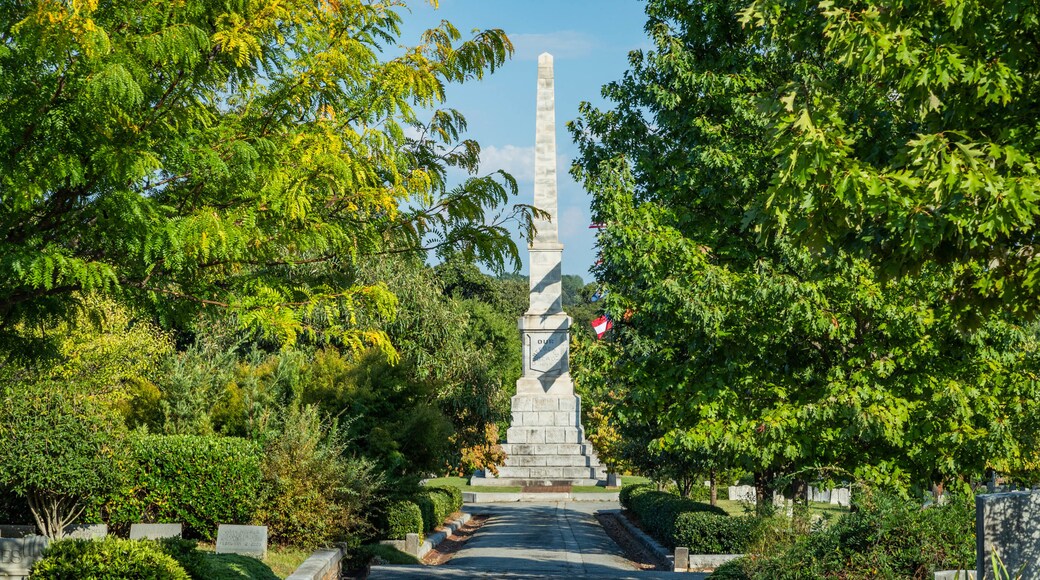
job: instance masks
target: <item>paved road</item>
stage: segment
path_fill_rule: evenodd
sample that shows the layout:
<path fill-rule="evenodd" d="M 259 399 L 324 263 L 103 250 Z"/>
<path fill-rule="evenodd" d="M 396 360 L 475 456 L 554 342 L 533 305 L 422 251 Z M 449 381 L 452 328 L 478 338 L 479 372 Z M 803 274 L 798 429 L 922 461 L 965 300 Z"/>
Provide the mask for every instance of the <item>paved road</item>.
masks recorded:
<path fill-rule="evenodd" d="M 617 502 L 555 502 L 542 504 L 528 503 L 490 504 L 469 505 L 466 509 L 473 514 L 485 513 L 492 516 L 484 525 L 447 564 L 435 567 L 413 566 L 374 566 L 370 577 L 374 580 L 395 580 L 429 578 L 515 578 L 622 579 L 645 580 L 661 578 L 703 579 L 706 575 L 639 571 L 624 557 L 623 553 L 601 528 L 593 516 L 598 509 L 618 509 Z"/>

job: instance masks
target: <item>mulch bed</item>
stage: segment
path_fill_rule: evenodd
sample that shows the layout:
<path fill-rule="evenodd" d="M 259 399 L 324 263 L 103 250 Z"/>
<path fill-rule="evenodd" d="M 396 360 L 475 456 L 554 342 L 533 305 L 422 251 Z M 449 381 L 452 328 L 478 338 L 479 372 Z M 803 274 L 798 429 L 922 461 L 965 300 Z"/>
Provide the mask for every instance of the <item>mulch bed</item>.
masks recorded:
<path fill-rule="evenodd" d="M 625 516 L 619 514 L 607 513 L 596 513 L 595 517 L 607 534 L 621 549 L 636 568 L 642 570 L 670 570 L 669 562 L 660 560 L 654 553 L 648 550 L 634 537 L 628 531 L 616 518 Z"/>
<path fill-rule="evenodd" d="M 430 565 L 441 565 L 447 562 L 459 551 L 473 534 L 485 523 L 489 516 L 485 514 L 473 515 L 469 521 L 459 529 L 428 552 L 422 561 L 423 564 Z"/>

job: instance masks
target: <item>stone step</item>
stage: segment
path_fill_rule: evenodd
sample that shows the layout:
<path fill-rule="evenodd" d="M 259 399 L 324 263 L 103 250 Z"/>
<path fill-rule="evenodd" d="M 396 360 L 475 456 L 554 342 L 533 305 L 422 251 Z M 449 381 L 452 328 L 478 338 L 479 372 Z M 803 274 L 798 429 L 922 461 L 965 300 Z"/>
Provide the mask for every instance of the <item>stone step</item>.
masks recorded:
<path fill-rule="evenodd" d="M 534 480 L 539 479 L 556 480 L 571 479 L 595 479 L 595 469 L 587 467 L 520 467 L 507 465 L 499 468 L 499 478 L 505 478 Z"/>
<path fill-rule="evenodd" d="M 511 427 L 507 430 L 506 439 L 510 444 L 581 444 L 584 440 L 584 434 L 583 429 L 574 426 L 564 427 L 529 427 L 522 426 L 518 427 Z"/>
<path fill-rule="evenodd" d="M 511 426 L 516 427 L 544 426 L 555 427 L 578 427 L 580 423 L 580 417 L 576 411 L 533 411 L 529 412 L 513 411 L 512 415 Z"/>
<path fill-rule="evenodd" d="M 596 479 L 587 478 L 583 479 L 553 479 L 537 478 L 533 479 L 511 478 L 489 477 L 473 477 L 471 480 L 471 485 L 478 486 L 560 486 L 564 485 L 581 486 L 603 486 L 605 482 L 604 478 Z M 531 497 L 536 499 L 539 494 L 531 494 Z"/>
<path fill-rule="evenodd" d="M 546 412 L 565 411 L 573 413 L 580 409 L 580 399 L 574 395 L 557 396 L 535 395 L 529 395 L 524 394 L 511 397 L 511 410 L 514 412 Z"/>
<path fill-rule="evenodd" d="M 500 446 L 507 455 L 583 455 L 588 456 L 593 455 L 592 446 L 587 444 L 518 444 L 504 443 Z"/>
<path fill-rule="evenodd" d="M 598 467 L 598 463 L 594 463 L 590 457 L 579 455 L 511 455 L 507 457 L 506 465 L 519 467 Z"/>

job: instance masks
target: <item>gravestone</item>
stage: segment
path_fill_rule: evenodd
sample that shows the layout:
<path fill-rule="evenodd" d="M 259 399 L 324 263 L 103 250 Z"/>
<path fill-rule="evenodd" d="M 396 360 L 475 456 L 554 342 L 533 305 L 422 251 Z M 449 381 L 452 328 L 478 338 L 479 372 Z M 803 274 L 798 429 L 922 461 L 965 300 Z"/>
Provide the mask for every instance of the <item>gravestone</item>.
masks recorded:
<path fill-rule="evenodd" d="M 42 558 L 43 551 L 48 546 L 48 539 L 42 536 L 28 536 L 23 538 L 0 538 L 0 578 L 13 579 L 19 579 L 27 578 L 30 570 L 34 563 Z"/>
<path fill-rule="evenodd" d="M 818 488 L 809 485 L 809 500 L 813 502 L 824 503 L 830 503 L 831 497 L 831 490 Z"/>
<path fill-rule="evenodd" d="M 836 488 L 831 491 L 830 504 L 837 505 L 844 507 L 849 507 L 851 502 L 851 490 L 848 488 Z"/>
<path fill-rule="evenodd" d="M 1040 577 L 1040 489 L 1029 492 L 1025 491 L 980 495 L 976 497 L 976 549 L 978 578 L 988 580 L 995 577 L 991 562 L 991 555 L 996 553 L 1011 576 L 1016 578 L 1018 574 L 1027 579 Z"/>
<path fill-rule="evenodd" d="M 37 527 L 33 525 L 0 525 L 0 538 L 21 538 L 26 536 L 35 535 L 37 532 Z"/>
<path fill-rule="evenodd" d="M 676 547 L 674 551 L 673 562 L 673 572 L 686 572 L 689 568 L 689 549 L 686 547 Z"/>
<path fill-rule="evenodd" d="M 131 525 L 129 539 L 151 539 L 178 538 L 182 537 L 182 531 L 183 527 L 182 523 L 146 524 L 139 523 Z"/>
<path fill-rule="evenodd" d="M 219 524 L 215 549 L 216 553 L 232 553 L 253 556 L 262 559 L 266 556 L 268 539 L 268 526 L 235 525 Z"/>
<path fill-rule="evenodd" d="M 756 490 L 754 486 L 744 485 L 728 486 L 728 499 L 736 501 L 741 501 L 756 502 Z"/>
<path fill-rule="evenodd" d="M 64 537 L 70 539 L 103 539 L 107 536 L 108 528 L 107 524 L 80 524 L 67 526 L 64 530 Z"/>

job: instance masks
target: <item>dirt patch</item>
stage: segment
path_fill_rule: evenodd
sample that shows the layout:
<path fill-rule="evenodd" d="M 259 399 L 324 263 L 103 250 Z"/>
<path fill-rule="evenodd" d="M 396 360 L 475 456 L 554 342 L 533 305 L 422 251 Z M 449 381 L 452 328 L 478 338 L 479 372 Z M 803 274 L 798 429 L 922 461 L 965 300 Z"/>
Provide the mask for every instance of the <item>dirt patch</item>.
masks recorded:
<path fill-rule="evenodd" d="M 628 531 L 616 518 L 623 517 L 619 514 L 609 513 L 596 513 L 595 517 L 607 534 L 622 550 L 627 558 L 637 570 L 670 570 L 669 562 L 660 560 L 654 553 L 648 550 L 634 537 Z"/>
<path fill-rule="evenodd" d="M 428 552 L 422 561 L 423 564 L 430 565 L 441 565 L 447 562 L 457 553 L 479 528 L 483 526 L 489 516 L 485 514 L 472 516 L 468 522 Z"/>

